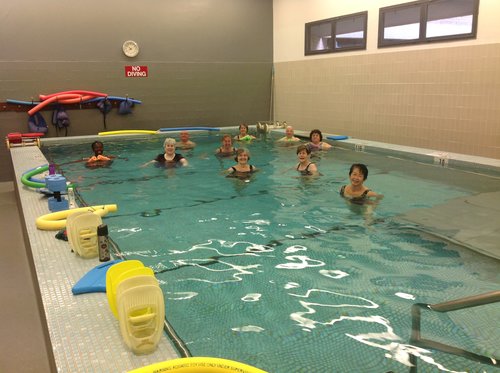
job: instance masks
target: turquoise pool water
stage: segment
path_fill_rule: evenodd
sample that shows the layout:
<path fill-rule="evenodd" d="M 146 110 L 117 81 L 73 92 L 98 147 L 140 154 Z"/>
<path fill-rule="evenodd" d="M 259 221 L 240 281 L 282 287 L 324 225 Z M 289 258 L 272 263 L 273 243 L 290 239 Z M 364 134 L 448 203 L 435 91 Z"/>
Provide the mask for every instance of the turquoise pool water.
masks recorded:
<path fill-rule="evenodd" d="M 434 303 L 499 289 L 500 263 L 396 223 L 393 218 L 414 208 L 431 207 L 456 197 L 500 189 L 500 182 L 479 175 L 382 156 L 336 149 L 315 159 L 322 174 L 318 179 L 300 178 L 294 170 L 296 156 L 293 148 L 277 147 L 270 136 L 249 145 L 251 161 L 260 170 L 249 180 L 226 178 L 222 171 L 234 164 L 234 159 L 217 159 L 213 153 L 220 139 L 216 134 L 193 138 L 199 145 L 192 151 L 181 151 L 191 163 L 188 168 L 169 170 L 141 166 L 162 151 L 163 137 L 118 142 L 105 138 L 105 152 L 120 157 L 108 168 L 87 170 L 81 162 L 63 165 L 62 170 L 68 179 L 77 183 L 79 192 L 88 205 L 117 203 L 120 211 L 105 218 L 111 236 L 127 259 L 139 259 L 154 269 L 165 294 L 167 318 L 192 355 L 221 357 L 241 361 L 273 373 L 306 372 L 409 372 L 409 354 L 417 355 L 419 371 L 491 371 L 495 368 L 452 355 L 421 349 L 409 343 L 411 328 L 411 306 L 415 303 Z M 500 316 L 497 304 L 445 314 L 423 313 L 422 336 L 484 355 L 500 357 L 500 333 L 491 322 Z M 339 187 L 348 182 L 348 169 L 353 162 L 367 163 L 370 172 L 366 185 L 386 196 L 376 208 L 348 205 L 338 194 Z M 90 154 L 90 144 L 43 148 L 47 157 L 63 164 Z"/>

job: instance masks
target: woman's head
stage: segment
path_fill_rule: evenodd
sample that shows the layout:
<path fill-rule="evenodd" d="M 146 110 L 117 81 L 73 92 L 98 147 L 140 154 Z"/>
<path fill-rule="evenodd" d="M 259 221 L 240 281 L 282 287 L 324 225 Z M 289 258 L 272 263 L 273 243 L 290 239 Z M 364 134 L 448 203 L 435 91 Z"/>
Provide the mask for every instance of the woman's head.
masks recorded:
<path fill-rule="evenodd" d="M 239 162 L 239 160 L 246 157 L 246 161 L 250 160 L 250 154 L 248 150 L 244 148 L 239 148 L 236 152 L 235 161 L 238 162 Z"/>
<path fill-rule="evenodd" d="M 231 135 L 228 134 L 224 134 L 221 139 L 221 143 L 223 146 L 230 147 L 232 144 L 232 139 Z"/>
<path fill-rule="evenodd" d="M 308 155 L 312 152 L 311 151 L 309 147 L 305 145 L 299 145 L 297 148 L 296 153 L 297 155 L 301 152 L 305 151 Z"/>
<path fill-rule="evenodd" d="M 323 137 L 321 131 L 318 129 L 313 129 L 310 133 L 309 138 L 311 142 L 315 142 L 313 141 L 317 138 L 319 143 L 320 142 L 321 142 Z"/>
<path fill-rule="evenodd" d="M 363 164 L 358 163 L 356 164 L 352 164 L 349 171 L 349 176 L 350 176 L 354 173 L 358 174 L 363 177 L 363 181 L 365 181 L 367 179 L 368 175 L 368 171 L 367 166 Z"/>
<path fill-rule="evenodd" d="M 174 150 L 175 150 L 176 142 L 177 141 L 173 138 L 166 138 L 163 144 L 165 151 L 173 149 Z"/>
<path fill-rule="evenodd" d="M 248 133 L 249 128 L 247 124 L 243 123 L 242 122 L 239 126 L 239 128 L 240 134 L 246 133 L 244 134 Z"/>

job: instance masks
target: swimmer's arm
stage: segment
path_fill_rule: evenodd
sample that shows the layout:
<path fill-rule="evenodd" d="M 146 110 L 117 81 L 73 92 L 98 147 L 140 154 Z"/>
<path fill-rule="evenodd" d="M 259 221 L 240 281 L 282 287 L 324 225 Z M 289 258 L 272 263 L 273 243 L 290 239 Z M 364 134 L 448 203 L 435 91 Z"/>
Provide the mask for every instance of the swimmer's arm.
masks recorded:
<path fill-rule="evenodd" d="M 183 158 L 179 160 L 179 163 L 183 166 L 188 166 L 189 163 L 188 162 L 186 158 Z"/>
<path fill-rule="evenodd" d="M 380 200 L 384 198 L 384 195 L 376 193 L 377 192 L 370 191 L 367 193 L 367 197 L 373 198 L 377 200 Z"/>
<path fill-rule="evenodd" d="M 319 170 L 318 169 L 316 165 L 317 164 L 312 163 L 309 167 L 309 171 L 311 172 L 311 176 L 316 176 L 314 177 L 320 176 Z"/>
<path fill-rule="evenodd" d="M 329 144 L 325 142 L 322 142 L 321 149 L 323 150 L 327 150 L 332 148 L 332 145 Z"/>
<path fill-rule="evenodd" d="M 151 164 L 152 163 L 158 162 L 156 160 L 152 160 L 150 161 L 149 161 L 145 163 L 140 166 L 141 168 L 144 167 L 145 167 Z"/>

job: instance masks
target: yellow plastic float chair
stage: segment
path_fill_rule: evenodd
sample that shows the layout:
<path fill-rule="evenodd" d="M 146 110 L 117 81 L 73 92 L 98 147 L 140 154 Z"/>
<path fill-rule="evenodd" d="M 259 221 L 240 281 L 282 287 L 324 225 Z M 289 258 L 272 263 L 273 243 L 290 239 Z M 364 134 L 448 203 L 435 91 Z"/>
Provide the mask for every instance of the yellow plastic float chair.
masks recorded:
<path fill-rule="evenodd" d="M 161 372 L 184 373 L 268 373 L 258 368 L 246 364 L 231 360 L 211 357 L 189 357 L 187 358 L 179 358 L 152 364 L 147 366 L 135 369 L 128 372 L 129 373 L 157 373 Z"/>
<path fill-rule="evenodd" d="M 116 280 L 121 274 L 134 268 L 143 267 L 145 266 L 141 261 L 137 260 L 126 260 L 113 265 L 109 268 L 106 274 L 106 292 L 108 303 L 113 314 L 117 317 L 118 315 L 116 307 L 116 290 L 114 287 Z"/>
<path fill-rule="evenodd" d="M 147 275 L 138 275 L 123 280 L 117 286 L 117 301 L 118 319 L 122 336 L 128 347 L 136 354 L 147 354 L 156 350 L 159 341 L 163 332 L 163 327 L 165 315 L 165 307 L 163 294 L 159 286 L 158 280 L 154 277 Z"/>
<path fill-rule="evenodd" d="M 118 319 L 117 305 L 116 307 L 117 297 L 117 291 L 118 285 L 124 280 L 136 276 L 150 276 L 155 278 L 154 271 L 150 267 L 141 267 L 137 267 L 120 272 L 117 276 L 114 277 L 113 282 L 111 286 L 111 299 L 116 303 L 110 308 L 115 311 L 114 316 Z"/>
<path fill-rule="evenodd" d="M 68 241 L 74 252 L 84 258 L 93 258 L 98 256 L 98 246 L 97 227 L 102 224 L 102 220 L 100 216 L 88 211 L 87 212 L 81 211 L 82 212 L 77 212 L 68 216 L 66 224 L 66 228 L 68 237 Z"/>

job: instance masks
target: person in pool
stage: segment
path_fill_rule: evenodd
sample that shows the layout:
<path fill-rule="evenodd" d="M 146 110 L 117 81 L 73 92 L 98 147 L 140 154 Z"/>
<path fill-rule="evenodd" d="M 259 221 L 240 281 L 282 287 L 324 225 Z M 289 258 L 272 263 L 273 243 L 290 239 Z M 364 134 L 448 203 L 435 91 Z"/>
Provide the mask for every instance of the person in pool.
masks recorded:
<path fill-rule="evenodd" d="M 358 163 L 354 164 L 350 167 L 349 174 L 350 184 L 342 186 L 340 190 L 340 195 L 348 200 L 353 203 L 359 204 L 363 204 L 373 198 L 377 200 L 383 198 L 383 195 L 376 193 L 364 185 L 364 181 L 368 178 L 368 171 L 367 166 L 363 164 Z"/>
<path fill-rule="evenodd" d="M 87 165 L 90 166 L 103 165 L 111 163 L 112 159 L 116 157 L 114 156 L 108 155 L 104 155 L 104 146 L 102 142 L 98 141 L 94 141 L 91 145 L 92 150 L 94 153 L 94 155 L 88 158 L 84 158 L 83 160 L 85 160 Z"/>
<path fill-rule="evenodd" d="M 146 166 L 152 163 L 156 163 L 157 165 L 161 165 L 167 168 L 186 166 L 188 165 L 188 160 L 180 154 L 176 152 L 176 140 L 172 138 L 166 138 L 163 145 L 164 147 L 164 153 L 159 154 L 155 159 L 145 163 L 142 167 Z"/>
<path fill-rule="evenodd" d="M 319 174 L 316 164 L 310 161 L 310 156 L 311 150 L 305 145 L 298 145 L 296 152 L 298 159 L 299 163 L 297 164 L 296 169 L 302 176 L 310 176 Z"/>
<path fill-rule="evenodd" d="M 294 136 L 294 131 L 292 126 L 287 126 L 285 129 L 285 136 L 277 140 L 277 141 L 282 142 L 299 142 L 300 140 L 299 138 Z"/>
<path fill-rule="evenodd" d="M 250 141 L 254 139 L 256 137 L 248 133 L 249 129 L 248 125 L 244 123 L 241 123 L 239 126 L 239 134 L 233 138 L 238 141 Z"/>
<path fill-rule="evenodd" d="M 322 142 L 323 138 L 321 131 L 318 129 L 313 129 L 310 133 L 309 138 L 310 142 L 307 145 L 311 151 L 312 152 L 320 150 L 329 150 L 333 146 L 323 141 Z"/>
<path fill-rule="evenodd" d="M 221 145 L 215 152 L 215 154 L 221 157 L 226 157 L 235 155 L 237 150 L 233 145 L 231 136 L 228 134 L 226 134 L 222 136 L 221 141 Z"/>
<path fill-rule="evenodd" d="M 248 163 L 250 159 L 250 154 L 248 150 L 244 148 L 239 148 L 241 149 L 237 149 L 235 158 L 234 159 L 238 163 L 225 171 L 230 174 L 227 176 L 238 176 L 236 177 L 248 176 L 258 170 L 256 167 Z"/>
<path fill-rule="evenodd" d="M 181 131 L 180 134 L 180 141 L 177 145 L 178 148 L 185 150 L 193 149 L 196 145 L 197 144 L 190 140 L 190 135 L 188 131 Z"/>

